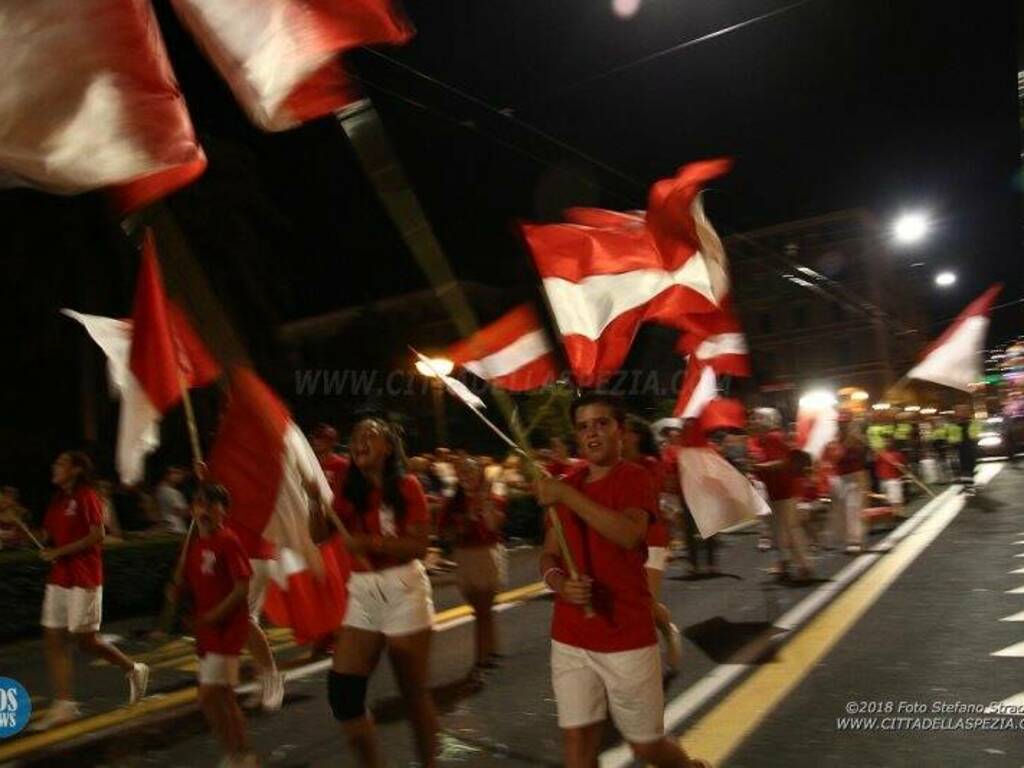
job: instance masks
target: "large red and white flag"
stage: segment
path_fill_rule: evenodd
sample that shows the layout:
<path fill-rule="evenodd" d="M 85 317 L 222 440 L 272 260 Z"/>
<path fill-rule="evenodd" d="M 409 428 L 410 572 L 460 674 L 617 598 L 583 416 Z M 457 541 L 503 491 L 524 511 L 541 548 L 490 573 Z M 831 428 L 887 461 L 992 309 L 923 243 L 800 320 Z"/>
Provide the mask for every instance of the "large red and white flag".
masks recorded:
<path fill-rule="evenodd" d="M 268 591 L 267 613 L 275 623 L 291 627 L 301 642 L 324 635 L 324 624 L 336 629 L 344 614 L 349 560 L 335 537 L 317 547 L 309 535 L 309 510 L 313 503 L 330 508 L 334 493 L 306 437 L 292 419 L 286 407 L 252 369 L 239 368 L 232 371 L 229 398 L 209 459 L 210 476 L 227 487 L 232 498 L 231 523 L 275 544 L 278 553 L 271 570 L 273 585 Z"/>
<path fill-rule="evenodd" d="M 546 332 L 531 305 L 525 304 L 517 307 L 471 336 L 453 345 L 446 351 L 445 356 L 464 369 L 500 388 L 515 391 L 523 391 L 540 388 L 557 380 L 558 373 L 555 356 Z"/>
<path fill-rule="evenodd" d="M 681 485 L 686 503 L 692 514 L 703 539 L 742 523 L 770 513 L 770 508 L 767 503 L 757 492 L 750 481 L 711 447 L 680 447 L 677 452 L 677 461 Z"/>
<path fill-rule="evenodd" d="M 411 38 L 414 29 L 389 0 L 173 0 L 173 5 L 184 25 L 189 29 L 232 90 L 254 124 L 268 131 L 280 131 L 339 109 L 359 99 L 358 89 L 343 69 L 339 55 L 356 47 L 381 43 L 400 44 Z"/>
<path fill-rule="evenodd" d="M 947 329 L 925 350 L 919 363 L 906 374 L 906 378 L 924 380 L 966 391 L 983 377 L 983 348 L 989 324 L 989 315 L 993 302 L 1002 289 L 1002 284 L 992 286 L 967 306 Z"/>
<path fill-rule="evenodd" d="M 4 73 L 0 81 L 0 174 L 7 185 L 26 185 L 61 194 L 72 194 L 109 187 L 122 211 L 139 208 L 195 179 L 204 171 L 207 161 L 198 143 L 180 91 L 169 62 L 149 0 L 32 0 L 4 3 L 0 13 Z"/>
<path fill-rule="evenodd" d="M 641 324 L 652 322 L 683 329 L 683 319 L 691 314 L 715 312 L 729 290 L 723 251 L 702 246 L 707 225 L 699 197 L 703 184 L 728 170 L 728 160 L 712 160 L 684 166 L 675 177 L 657 182 L 651 189 L 646 213 L 621 213 L 591 209 L 571 209 L 566 223 L 543 225 L 523 225 L 523 232 L 543 281 L 544 290 L 577 382 L 590 387 L 607 379 L 621 366 Z"/>
<path fill-rule="evenodd" d="M 796 444 L 799 449 L 806 452 L 815 460 L 820 459 L 827 445 L 835 439 L 838 434 L 839 413 L 835 399 L 826 393 L 804 396 L 799 402 L 796 421 Z"/>

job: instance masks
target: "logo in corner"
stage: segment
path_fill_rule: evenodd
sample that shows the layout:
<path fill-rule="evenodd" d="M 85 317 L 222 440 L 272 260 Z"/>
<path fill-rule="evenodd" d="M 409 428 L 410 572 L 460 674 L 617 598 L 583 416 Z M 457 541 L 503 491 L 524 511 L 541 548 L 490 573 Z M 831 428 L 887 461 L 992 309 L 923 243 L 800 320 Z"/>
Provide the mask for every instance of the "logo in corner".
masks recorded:
<path fill-rule="evenodd" d="M 0 677 L 0 739 L 8 738 L 17 734 L 26 726 L 31 716 L 32 707 L 30 697 L 27 691 L 21 683 L 11 678 Z"/>

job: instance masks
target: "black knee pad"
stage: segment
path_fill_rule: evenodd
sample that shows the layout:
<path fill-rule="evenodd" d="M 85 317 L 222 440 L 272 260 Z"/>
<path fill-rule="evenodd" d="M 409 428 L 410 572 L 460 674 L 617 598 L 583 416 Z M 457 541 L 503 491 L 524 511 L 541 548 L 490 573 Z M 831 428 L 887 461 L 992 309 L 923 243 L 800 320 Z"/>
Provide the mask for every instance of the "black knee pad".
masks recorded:
<path fill-rule="evenodd" d="M 365 716 L 368 678 L 364 676 L 347 674 L 341 674 L 331 670 L 328 677 L 328 699 L 335 719 L 342 722 L 360 718 Z"/>

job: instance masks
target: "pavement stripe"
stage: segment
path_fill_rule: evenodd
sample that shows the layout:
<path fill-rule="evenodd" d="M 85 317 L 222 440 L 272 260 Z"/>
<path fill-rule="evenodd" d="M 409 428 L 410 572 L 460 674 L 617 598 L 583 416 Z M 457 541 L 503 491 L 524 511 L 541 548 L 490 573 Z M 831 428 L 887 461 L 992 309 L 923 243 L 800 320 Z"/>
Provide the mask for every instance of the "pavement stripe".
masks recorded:
<path fill-rule="evenodd" d="M 1006 590 L 1005 594 L 1024 594 L 1024 586 L 1023 586 L 1010 590 Z"/>
<path fill-rule="evenodd" d="M 193 704 L 197 700 L 198 688 L 193 686 L 167 694 L 155 694 L 147 697 L 132 707 L 123 707 L 74 721 L 41 733 L 28 735 L 0 747 L 0 763 L 16 759 L 36 750 L 52 747 L 62 742 L 99 733 L 160 712 Z M 504 610 L 549 592 L 544 582 L 535 582 L 499 594 L 494 601 Z M 461 605 L 435 614 L 434 627 L 436 631 L 443 631 L 465 623 L 471 619 L 472 609 L 467 605 Z M 286 679 L 291 680 L 310 676 L 329 668 L 332 660 L 328 658 L 284 672 Z M 255 689 L 255 682 L 239 686 L 236 691 L 243 694 Z"/>
<path fill-rule="evenodd" d="M 1024 611 L 1020 612 L 1000 619 L 1000 621 L 1009 622 L 1024 622 Z"/>
<path fill-rule="evenodd" d="M 1018 569 L 1007 572 L 1009 575 L 1015 575 L 1024 574 L 1024 567 Z"/>
<path fill-rule="evenodd" d="M 1015 658 L 1024 657 L 1024 642 L 1020 642 L 994 652 L 989 655 L 996 657 L 1010 657 Z"/>

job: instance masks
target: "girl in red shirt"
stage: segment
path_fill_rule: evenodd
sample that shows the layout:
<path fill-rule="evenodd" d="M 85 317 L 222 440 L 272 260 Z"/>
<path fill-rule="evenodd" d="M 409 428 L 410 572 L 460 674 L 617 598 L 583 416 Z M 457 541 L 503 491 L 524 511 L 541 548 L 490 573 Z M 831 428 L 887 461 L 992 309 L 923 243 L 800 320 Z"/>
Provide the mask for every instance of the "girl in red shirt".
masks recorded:
<path fill-rule="evenodd" d="M 497 644 L 492 609 L 495 597 L 507 581 L 507 559 L 501 531 L 504 523 L 506 500 L 504 496 L 496 494 L 493 486 L 484 480 L 482 468 L 471 458 L 466 457 L 455 466 L 459 483 L 455 496 L 444 506 L 438 528 L 441 535 L 452 540 L 454 544 L 453 558 L 458 567 L 456 573 L 457 585 L 475 615 L 475 673 L 479 678 L 485 669 L 494 668 L 497 655 Z"/>
<path fill-rule="evenodd" d="M 48 547 L 40 551 L 40 557 L 52 565 L 45 592 L 41 621 L 44 631 L 47 664 L 55 698 L 47 714 L 33 724 L 32 730 L 43 730 L 79 717 L 78 704 L 72 698 L 72 660 L 67 643 L 70 634 L 82 651 L 99 657 L 124 670 L 129 688 L 128 704 L 134 704 L 144 696 L 148 684 L 149 666 L 136 663 L 98 634 L 101 622 L 103 577 L 101 547 L 104 537 L 101 501 L 92 487 L 92 462 L 86 454 L 77 451 L 62 453 L 52 467 L 52 481 L 58 490 L 45 515 L 43 526 Z"/>
<path fill-rule="evenodd" d="M 411 719 L 421 764 L 428 768 L 436 765 L 437 719 L 428 686 L 428 663 L 433 617 L 432 589 L 421 560 L 427 550 L 430 520 L 425 495 L 416 477 L 405 473 L 405 457 L 402 442 L 394 427 L 382 419 L 366 418 L 356 424 L 349 441 L 351 460 L 334 507 L 349 536 L 347 543 L 354 560 L 349 580 L 347 614 L 337 635 L 332 670 L 329 676 L 329 703 L 360 763 L 374 766 L 382 763 L 372 718 L 365 707 L 368 680 L 386 647 Z"/>

